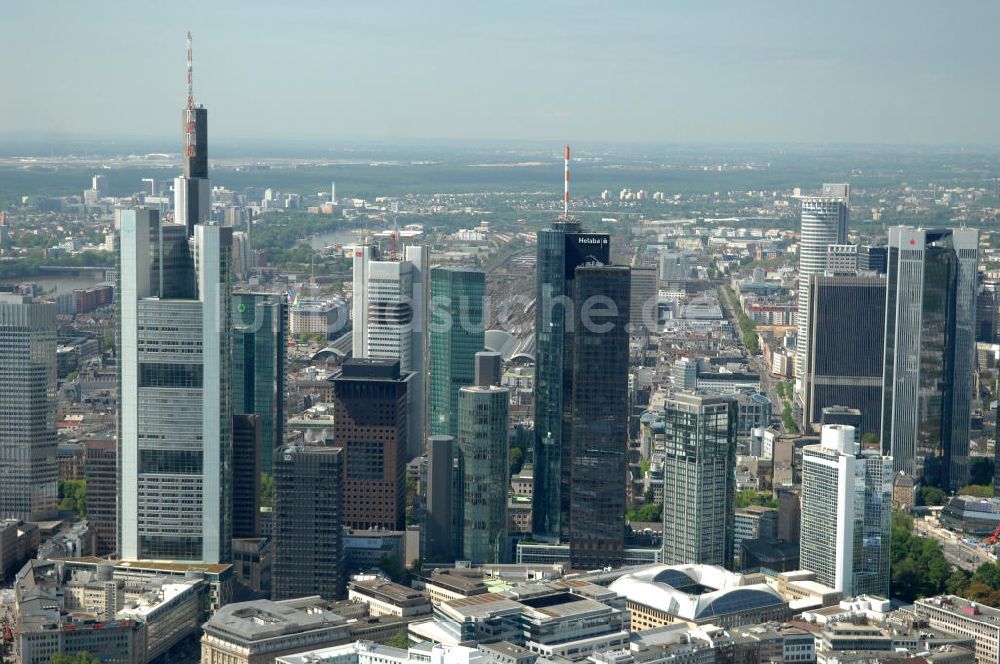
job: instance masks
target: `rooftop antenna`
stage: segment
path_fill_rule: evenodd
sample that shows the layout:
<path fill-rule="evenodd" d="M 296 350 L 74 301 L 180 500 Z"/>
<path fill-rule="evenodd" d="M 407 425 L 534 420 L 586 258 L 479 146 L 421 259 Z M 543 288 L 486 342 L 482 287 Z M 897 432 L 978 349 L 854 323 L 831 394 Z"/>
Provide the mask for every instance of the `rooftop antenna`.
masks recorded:
<path fill-rule="evenodd" d="M 568 219 L 569 199 L 569 188 L 570 172 L 569 168 L 570 158 L 570 147 L 567 143 L 565 147 L 564 168 L 565 175 L 564 186 L 564 208 L 563 217 Z"/>
<path fill-rule="evenodd" d="M 187 32 L 187 109 L 192 111 L 194 107 L 193 96 L 193 60 L 192 39 L 192 35 L 190 31 Z"/>

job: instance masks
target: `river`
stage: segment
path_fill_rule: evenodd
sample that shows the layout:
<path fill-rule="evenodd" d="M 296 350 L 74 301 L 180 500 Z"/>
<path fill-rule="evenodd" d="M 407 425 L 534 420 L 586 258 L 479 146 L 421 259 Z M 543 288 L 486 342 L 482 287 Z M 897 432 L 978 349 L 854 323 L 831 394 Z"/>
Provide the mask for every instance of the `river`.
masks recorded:
<path fill-rule="evenodd" d="M 54 289 L 57 294 L 67 293 L 80 288 L 87 288 L 103 281 L 103 272 L 86 270 L 77 275 L 38 275 L 30 277 L 3 279 L 0 283 L 11 285 L 17 285 L 29 283 L 39 285 L 44 291 L 48 292 Z"/>

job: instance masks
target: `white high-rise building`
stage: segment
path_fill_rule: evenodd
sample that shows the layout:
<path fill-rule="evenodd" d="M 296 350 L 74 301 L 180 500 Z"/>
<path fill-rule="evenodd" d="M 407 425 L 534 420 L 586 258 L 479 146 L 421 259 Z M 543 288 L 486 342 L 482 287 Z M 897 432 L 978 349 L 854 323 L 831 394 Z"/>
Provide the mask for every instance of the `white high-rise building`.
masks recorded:
<path fill-rule="evenodd" d="M 352 336 L 353 357 L 358 358 L 399 359 L 401 372 L 413 372 L 408 381 L 408 434 L 407 453 L 410 459 L 422 453 L 427 426 L 427 407 L 426 382 L 428 345 L 429 249 L 426 245 L 406 246 L 402 260 L 379 260 L 377 247 L 362 245 L 355 248 L 353 269 Z"/>
<path fill-rule="evenodd" d="M 827 266 L 828 245 L 846 243 L 850 186 L 846 184 L 841 185 L 823 184 L 822 195 L 801 197 L 801 233 L 799 245 L 799 282 L 796 351 L 796 376 L 799 381 L 804 374 L 808 342 L 808 318 L 809 277 L 814 274 L 823 274 Z"/>
<path fill-rule="evenodd" d="M 119 381 L 120 388 L 119 439 L 119 555 L 125 559 L 149 559 L 225 563 L 231 559 L 231 465 L 230 348 L 231 342 L 230 271 L 232 228 L 197 224 L 189 238 L 186 225 L 162 225 L 156 210 L 132 209 L 116 211 L 120 234 L 120 290 L 118 294 L 120 322 Z"/>
<path fill-rule="evenodd" d="M 32 521 L 54 519 L 58 514 L 58 474 L 56 416 L 57 411 L 56 322 L 56 304 L 36 301 L 29 297 L 13 294 L 0 294 L 0 460 L 0 518 L 17 518 Z"/>
<path fill-rule="evenodd" d="M 865 594 L 889 597 L 889 548 L 893 470 L 891 458 L 872 453 L 861 454 L 853 426 L 833 424 L 822 427 L 820 444 L 803 448 L 802 474 L 800 567 L 816 574 L 819 581 L 842 592 L 845 597 Z"/>

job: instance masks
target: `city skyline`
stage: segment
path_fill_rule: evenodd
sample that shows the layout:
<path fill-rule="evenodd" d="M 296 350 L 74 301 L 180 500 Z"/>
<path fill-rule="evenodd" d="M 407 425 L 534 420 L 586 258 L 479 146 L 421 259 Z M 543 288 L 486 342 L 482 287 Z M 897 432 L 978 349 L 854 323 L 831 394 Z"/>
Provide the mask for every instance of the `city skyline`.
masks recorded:
<path fill-rule="evenodd" d="M 982 85 L 992 77 L 989 27 L 1000 19 L 1000 6 L 969 0 L 952 7 L 965 19 L 954 24 L 939 21 L 937 3 L 895 0 L 874 5 L 861 3 L 810 5 L 782 2 L 748 13 L 735 3 L 631 3 L 609 12 L 601 3 L 573 2 L 466 7 L 454 2 L 436 2 L 415 7 L 402 3 L 324 5 L 303 1 L 281 9 L 263 41 L 246 50 L 244 38 L 256 28 L 259 11 L 227 2 L 176 7 L 168 13 L 112 2 L 86 32 L 75 27 L 93 16 L 91 9 L 64 3 L 54 12 L 23 4 L 7 8 L 8 17 L 22 28 L 11 34 L 8 49 L 23 60 L 0 74 L 2 87 L 18 92 L 0 124 L 0 137 L 169 137 L 184 90 L 183 35 L 194 32 L 194 100 L 214 109 L 217 141 L 267 135 L 275 139 L 362 140 L 536 140 L 676 142 L 961 143 L 1000 144 L 1000 133 L 989 113 L 1000 101 L 996 86 Z M 175 83 L 142 87 L 143 95 L 93 95 L 95 82 L 145 80 Z M 133 20 L 146 28 L 145 39 L 122 59 L 115 39 Z M 611 102 L 608 85 L 630 93 L 635 103 Z M 833 86 L 837 103 L 816 106 L 814 99 L 828 97 Z M 269 86 L 279 86 L 286 94 L 264 94 Z M 310 101 L 288 106 L 287 97 Z M 73 105 L 54 103 L 69 96 Z"/>

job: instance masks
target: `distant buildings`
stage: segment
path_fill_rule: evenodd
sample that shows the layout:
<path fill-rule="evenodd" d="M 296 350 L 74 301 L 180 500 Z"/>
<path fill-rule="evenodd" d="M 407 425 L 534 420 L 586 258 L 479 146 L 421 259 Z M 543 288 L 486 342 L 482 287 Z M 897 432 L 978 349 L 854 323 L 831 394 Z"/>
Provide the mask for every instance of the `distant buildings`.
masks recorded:
<path fill-rule="evenodd" d="M 119 554 L 128 559 L 227 562 L 231 551 L 231 486 L 232 425 L 230 391 L 230 367 L 232 335 L 229 260 L 232 228 L 202 225 L 186 226 L 161 224 L 156 210 L 132 209 L 116 211 L 121 235 L 119 318 L 121 324 L 119 358 L 120 421 L 119 460 Z"/>
<path fill-rule="evenodd" d="M 458 420 L 457 413 L 460 387 L 474 384 L 475 354 L 484 349 L 484 311 L 485 275 L 482 271 L 450 267 L 435 267 L 431 271 L 430 387 L 430 411 L 429 434 L 458 436 Z"/>
<path fill-rule="evenodd" d="M 343 598 L 345 590 L 345 576 L 342 528 L 344 508 L 344 461 L 347 454 L 343 449 L 318 445 L 303 445 L 289 444 L 276 451 L 274 462 L 274 498 L 273 559 L 271 577 L 273 599 L 281 600 L 317 594 L 327 599 Z"/>
<path fill-rule="evenodd" d="M 665 411 L 665 448 L 663 466 L 663 510 L 664 518 L 663 563 L 668 564 L 697 564 L 718 565 L 732 569 L 734 548 L 735 474 L 736 450 L 736 405 L 733 397 L 689 392 L 681 392 L 667 400 Z"/>
<path fill-rule="evenodd" d="M 972 377 L 975 366 L 975 317 L 979 235 L 976 229 L 926 230 L 900 226 L 889 228 L 889 248 L 883 412 L 881 441 L 886 454 L 892 454 L 896 471 L 904 471 L 920 483 L 956 490 L 968 484 L 968 463 L 972 393 Z"/>
<path fill-rule="evenodd" d="M 56 421 L 57 405 L 56 304 L 37 302 L 25 296 L 0 293 L 0 459 L 0 518 L 12 517 L 32 521 L 56 518 L 58 511 L 58 475 Z"/>
<path fill-rule="evenodd" d="M 835 588 L 846 597 L 864 594 L 889 598 L 889 547 L 892 492 L 892 459 L 872 452 L 862 454 L 856 441 L 854 428 L 846 425 L 825 425 L 822 430 L 821 444 L 803 448 L 800 564 L 802 568 L 816 573 L 818 581 Z"/>

